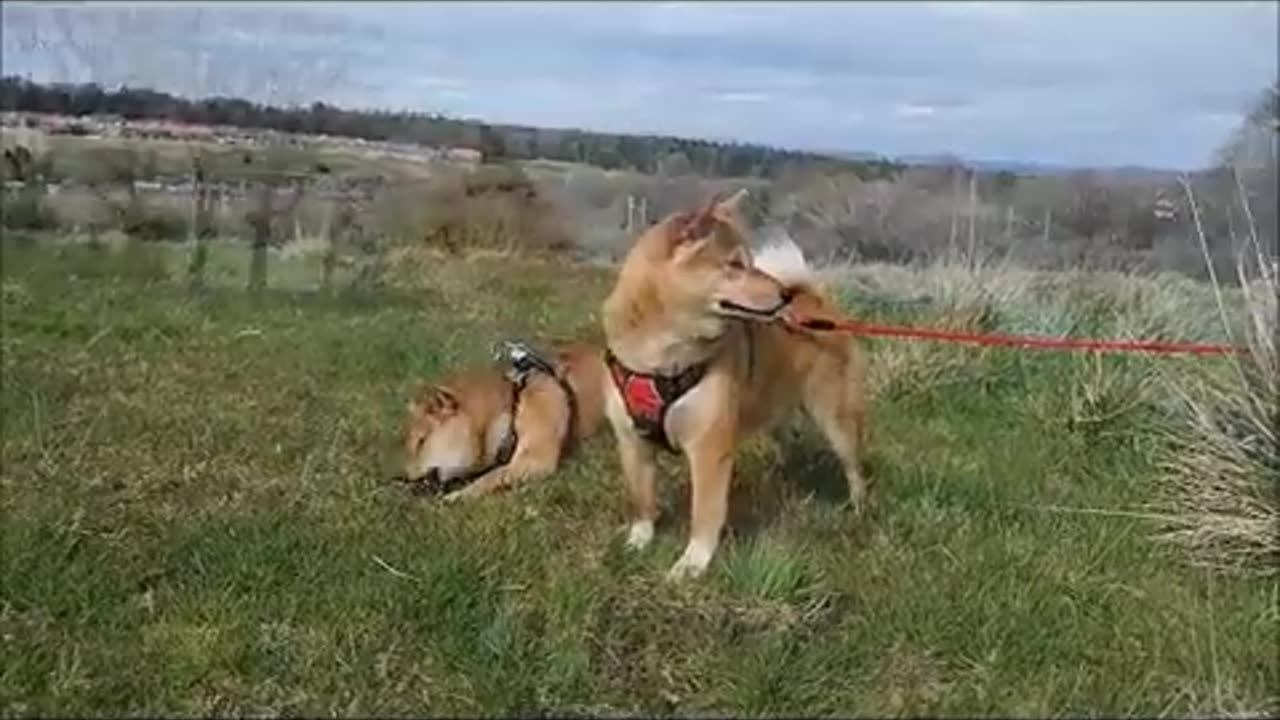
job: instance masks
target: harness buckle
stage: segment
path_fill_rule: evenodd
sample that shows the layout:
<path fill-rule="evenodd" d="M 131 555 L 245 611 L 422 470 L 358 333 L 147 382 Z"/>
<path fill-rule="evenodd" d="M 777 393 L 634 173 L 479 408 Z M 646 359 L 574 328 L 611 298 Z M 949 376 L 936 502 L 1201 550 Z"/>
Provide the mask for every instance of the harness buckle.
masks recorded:
<path fill-rule="evenodd" d="M 517 341 L 501 341 L 494 347 L 494 359 L 509 364 L 508 377 L 514 382 L 522 382 L 532 371 L 540 371 L 558 379 L 558 374 L 554 366 L 542 357 L 526 343 Z"/>

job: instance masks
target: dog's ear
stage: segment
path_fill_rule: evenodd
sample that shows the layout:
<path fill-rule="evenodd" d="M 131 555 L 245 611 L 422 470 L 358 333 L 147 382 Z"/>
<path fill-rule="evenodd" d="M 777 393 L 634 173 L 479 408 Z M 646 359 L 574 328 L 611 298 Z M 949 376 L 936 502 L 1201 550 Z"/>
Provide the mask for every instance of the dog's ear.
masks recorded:
<path fill-rule="evenodd" d="M 722 200 L 718 203 L 717 207 L 722 210 L 730 212 L 741 212 L 744 203 L 748 198 L 748 189 L 742 188 L 729 197 Z"/>
<path fill-rule="evenodd" d="M 449 416 L 457 412 L 458 402 L 455 396 L 445 388 L 428 384 L 419 386 L 409 404 L 409 411 L 414 414 L 431 414 Z"/>
<path fill-rule="evenodd" d="M 722 194 L 716 193 L 707 204 L 698 210 L 686 211 L 677 217 L 676 225 L 675 240 L 677 244 L 700 239 L 712 232 L 716 223 L 715 211 L 721 202 Z"/>

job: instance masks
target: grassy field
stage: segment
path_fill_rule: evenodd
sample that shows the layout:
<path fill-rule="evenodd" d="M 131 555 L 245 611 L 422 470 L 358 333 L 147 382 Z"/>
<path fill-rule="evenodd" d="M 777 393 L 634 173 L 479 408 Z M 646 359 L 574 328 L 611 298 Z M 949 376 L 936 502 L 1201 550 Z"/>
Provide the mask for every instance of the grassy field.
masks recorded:
<path fill-rule="evenodd" d="M 184 178 L 191 176 L 193 152 L 202 154 L 209 177 L 228 182 L 257 178 L 264 171 L 279 173 L 313 173 L 318 163 L 326 165 L 334 176 L 354 179 L 387 178 L 404 181 L 429 177 L 443 165 L 409 160 L 337 145 L 301 146 L 275 145 L 271 146 L 225 145 L 209 142 L 177 140 L 82 137 L 66 135 L 50 135 L 31 130 L 6 128 L 0 135 L 0 146 L 23 144 L 40 148 L 50 154 L 52 175 L 84 181 L 101 180 L 105 168 L 129 166 L 128 156 L 135 155 L 133 162 L 147 166 L 158 176 Z M 250 156 L 257 165 L 246 165 L 243 159 Z"/>
<path fill-rule="evenodd" d="M 874 367 L 873 511 L 860 523 L 843 512 L 837 465 L 807 424 L 797 423 L 750 444 L 740 454 L 729 535 L 706 578 L 681 585 L 662 580 L 686 538 L 684 469 L 670 462 L 658 540 L 641 555 L 624 552 L 618 468 L 607 429 L 556 477 L 511 495 L 446 509 L 388 482 L 395 436 L 408 390 L 417 379 L 484 355 L 499 337 L 594 334 L 609 272 L 485 260 L 432 263 L 416 286 L 329 295 L 277 286 L 257 299 L 225 287 L 193 300 L 170 280 L 175 259 L 153 249 L 6 248 L 3 259 L 2 507 L 0 706 L 6 715 L 240 714 L 363 715 L 589 714 L 876 715 L 1209 715 L 1277 712 L 1277 580 L 1217 575 L 1188 566 L 1177 548 L 1152 542 L 1153 524 L 1136 512 L 1155 497 L 1163 429 L 1172 419 L 1168 387 L 1198 359 L 1087 356 L 868 342 Z M 1147 334 L 1215 339 L 1213 300 L 1188 281 L 1069 276 L 1025 282 L 1016 300 L 1000 293 L 1004 279 L 868 269 L 847 278 L 846 303 L 869 317 L 1036 332 Z M 927 291 L 931 304 L 893 306 L 866 296 Z"/>

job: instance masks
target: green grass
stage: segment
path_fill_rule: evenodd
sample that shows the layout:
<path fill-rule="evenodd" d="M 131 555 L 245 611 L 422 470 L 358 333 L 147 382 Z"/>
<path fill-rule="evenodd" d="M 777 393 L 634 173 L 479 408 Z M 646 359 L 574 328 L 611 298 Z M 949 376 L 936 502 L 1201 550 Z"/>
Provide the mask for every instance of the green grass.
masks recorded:
<path fill-rule="evenodd" d="M 3 267 L 2 508 L 0 705 L 8 715 L 236 714 L 451 715 L 501 714 L 964 715 L 1178 715 L 1277 711 L 1277 581 L 1216 576 L 1188 567 L 1174 549 L 1151 542 L 1144 519 L 1068 509 L 1132 510 L 1153 496 L 1157 440 L 1167 400 L 1142 381 L 1199 360 L 1104 358 L 945 347 L 914 356 L 889 340 L 867 344 L 880 368 L 872 452 L 875 504 L 863 523 L 846 516 L 834 460 L 806 423 L 790 424 L 742 449 L 732 505 L 732 527 L 706 578 L 679 585 L 662 580 L 685 540 L 686 486 L 678 463 L 668 463 L 664 522 L 651 549 L 632 555 L 621 548 L 621 489 L 607 429 L 557 476 L 509 496 L 445 509 L 387 481 L 405 393 L 419 377 L 483 357 L 500 336 L 592 333 L 609 274 L 489 261 L 435 263 L 424 285 L 333 295 L 277 288 L 256 299 L 222 285 L 193 300 L 171 278 L 173 259 L 160 251 L 6 248 Z M 868 307 L 869 314 L 914 322 L 938 322 L 948 310 Z M 1106 313 L 1090 311 L 1089 330 L 1107 331 Z"/>

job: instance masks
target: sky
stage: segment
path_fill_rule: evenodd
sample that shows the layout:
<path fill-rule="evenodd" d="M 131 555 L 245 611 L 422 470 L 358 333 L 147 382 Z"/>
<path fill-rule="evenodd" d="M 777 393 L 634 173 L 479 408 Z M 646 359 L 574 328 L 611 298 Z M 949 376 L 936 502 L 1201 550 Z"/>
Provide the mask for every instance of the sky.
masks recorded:
<path fill-rule="evenodd" d="M 185 94 L 227 91 L 286 102 L 322 99 L 344 105 L 438 112 L 496 122 L 758 142 L 806 150 L 868 152 L 894 157 L 948 153 L 969 159 L 1081 166 L 1139 165 L 1187 170 L 1205 165 L 1252 104 L 1277 77 L 1278 2 L 1040 2 L 544 2 L 232 4 L 112 3 L 84 9 L 71 6 L 62 20 L 50 21 L 51 7 L 4 2 L 4 72 L 30 73 L 34 79 L 142 83 Z M 70 37 L 80 38 L 77 52 L 65 50 Z"/>

